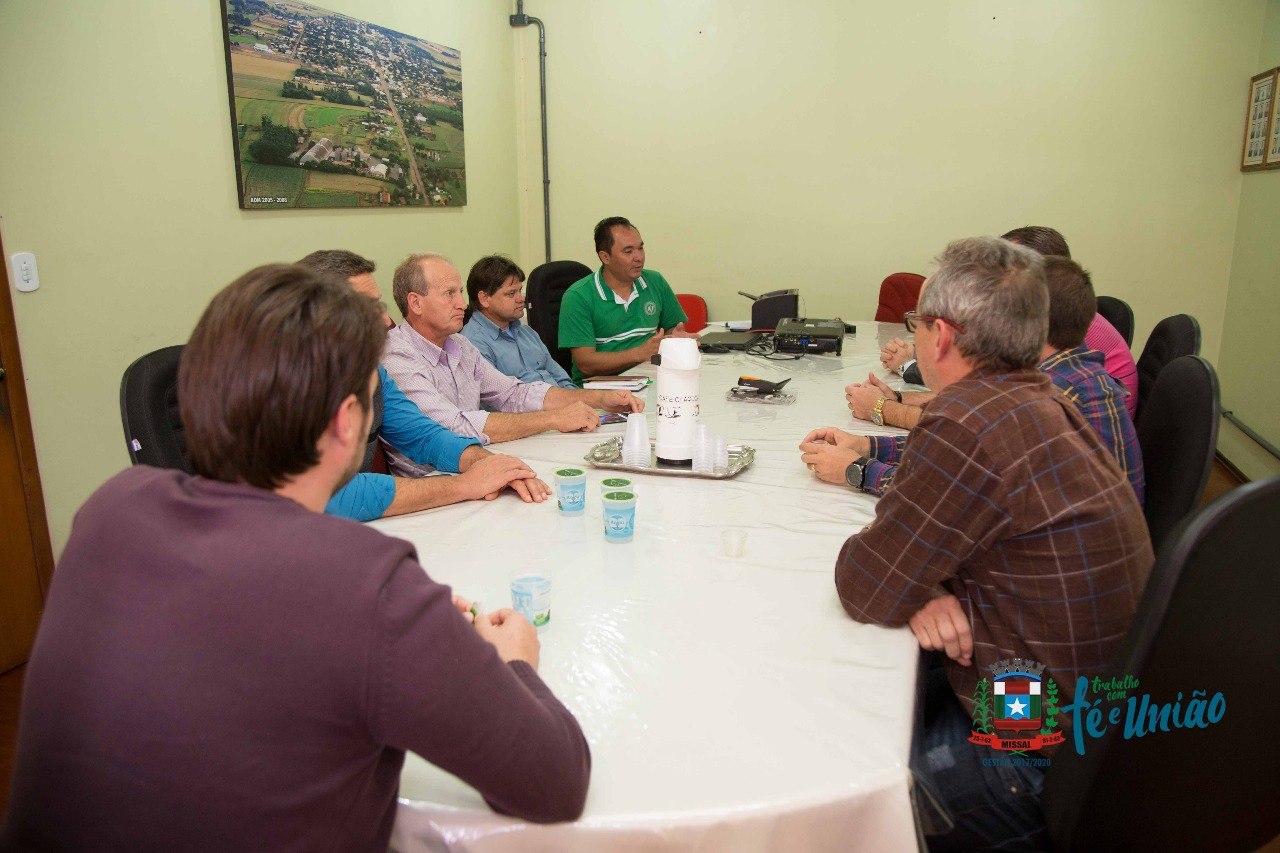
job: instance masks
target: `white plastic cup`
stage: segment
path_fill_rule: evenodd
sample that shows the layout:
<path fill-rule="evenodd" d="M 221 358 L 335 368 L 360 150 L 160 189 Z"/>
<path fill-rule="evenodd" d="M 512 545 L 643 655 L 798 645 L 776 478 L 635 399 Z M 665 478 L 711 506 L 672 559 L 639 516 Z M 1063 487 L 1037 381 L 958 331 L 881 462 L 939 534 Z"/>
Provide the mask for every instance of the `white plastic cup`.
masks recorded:
<path fill-rule="evenodd" d="M 648 423 L 644 413 L 632 413 L 628 415 L 622 451 L 622 460 L 624 464 L 633 467 L 649 467 L 651 450 L 649 435 Z"/>
<path fill-rule="evenodd" d="M 585 509 L 586 497 L 586 476 L 584 470 L 577 468 L 564 468 L 556 470 L 554 475 L 558 509 L 562 514 L 572 516 L 581 515 Z"/>
<path fill-rule="evenodd" d="M 549 626 L 551 615 L 551 580 L 538 572 L 518 570 L 509 574 L 509 583 L 512 599 L 512 607 L 523 616 L 540 632 Z"/>
<path fill-rule="evenodd" d="M 704 423 L 699 423 L 695 435 L 692 464 L 692 468 L 695 473 L 711 473 L 713 466 L 713 461 L 711 457 L 711 450 L 712 438 L 708 426 Z"/>
<path fill-rule="evenodd" d="M 714 444 L 714 457 L 713 466 L 716 473 L 726 472 L 728 469 L 728 456 L 727 441 L 722 437 L 716 437 Z"/>
<path fill-rule="evenodd" d="M 603 529 L 607 543 L 622 544 L 632 541 L 634 533 L 636 506 L 636 494 L 630 491 L 613 491 L 602 494 L 603 512 Z"/>
<path fill-rule="evenodd" d="M 726 530 L 722 532 L 722 545 L 724 555 L 731 558 L 737 558 L 743 555 L 747 536 L 746 532 L 741 530 Z"/>

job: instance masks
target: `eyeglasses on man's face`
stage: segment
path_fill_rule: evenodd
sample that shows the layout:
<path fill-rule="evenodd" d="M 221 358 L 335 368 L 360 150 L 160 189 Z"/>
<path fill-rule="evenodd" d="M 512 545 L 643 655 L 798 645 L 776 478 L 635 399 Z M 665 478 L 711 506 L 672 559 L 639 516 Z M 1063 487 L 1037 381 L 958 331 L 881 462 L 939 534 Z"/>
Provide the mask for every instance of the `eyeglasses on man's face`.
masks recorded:
<path fill-rule="evenodd" d="M 935 315 L 922 314 L 913 310 L 904 313 L 904 323 L 906 330 L 910 333 L 914 333 L 920 324 L 928 324 L 939 321 L 946 323 L 960 333 L 965 331 L 965 327 L 949 319 Z"/>

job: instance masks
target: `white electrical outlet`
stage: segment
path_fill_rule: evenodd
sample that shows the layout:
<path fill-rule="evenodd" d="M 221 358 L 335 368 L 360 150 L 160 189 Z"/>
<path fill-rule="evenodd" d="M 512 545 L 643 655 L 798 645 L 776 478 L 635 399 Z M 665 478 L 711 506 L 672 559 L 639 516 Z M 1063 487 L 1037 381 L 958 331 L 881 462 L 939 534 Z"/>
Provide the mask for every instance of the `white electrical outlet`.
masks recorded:
<path fill-rule="evenodd" d="M 39 276 L 34 253 L 25 252 L 11 255 L 11 275 L 16 289 L 20 292 L 33 292 L 39 287 Z"/>

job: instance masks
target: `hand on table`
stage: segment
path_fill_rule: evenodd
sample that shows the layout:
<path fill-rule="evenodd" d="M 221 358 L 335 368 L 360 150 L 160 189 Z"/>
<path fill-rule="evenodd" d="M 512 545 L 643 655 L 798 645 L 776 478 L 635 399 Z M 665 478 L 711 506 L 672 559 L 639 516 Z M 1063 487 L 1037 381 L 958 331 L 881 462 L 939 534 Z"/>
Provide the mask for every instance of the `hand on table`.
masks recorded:
<path fill-rule="evenodd" d="M 811 431 L 800 444 L 802 454 L 801 461 L 809 467 L 814 476 L 823 481 L 839 485 L 848 485 L 845 475 L 849 464 L 868 454 L 871 442 L 864 436 L 856 436 L 829 426 Z"/>
<path fill-rule="evenodd" d="M 870 420 L 872 410 L 881 397 L 886 397 L 891 400 L 896 400 L 895 393 L 872 375 L 868 373 L 868 382 L 852 383 L 845 388 L 845 395 L 848 407 L 855 417 L 864 420 Z M 888 392 L 881 390 L 882 385 Z"/>
<path fill-rule="evenodd" d="M 622 414 L 644 412 L 644 401 L 630 392 L 618 390 L 595 391 L 594 406 L 612 412 Z"/>
<path fill-rule="evenodd" d="M 599 416 L 593 408 L 585 402 L 577 401 L 560 408 L 552 410 L 552 422 L 555 429 L 562 433 L 577 432 L 590 432 L 596 430 L 599 426 Z"/>
<path fill-rule="evenodd" d="M 509 608 L 504 608 L 481 616 L 474 624 L 481 637 L 493 645 L 504 662 L 523 661 L 527 663 L 536 671 L 539 665 L 540 643 L 536 630 L 526 619 L 517 612 Z"/>
<path fill-rule="evenodd" d="M 955 595 L 945 594 L 932 600 L 911 617 L 908 623 L 921 648 L 925 650 L 943 650 L 949 658 L 958 662 L 963 666 L 970 666 L 972 662 L 973 643 L 972 632 L 968 619 Z"/>
<path fill-rule="evenodd" d="M 552 495 L 552 488 L 536 476 L 526 476 L 526 478 L 515 478 L 506 487 L 520 496 L 520 500 L 526 503 L 541 503 Z M 491 501 L 499 495 L 500 491 L 485 495 L 485 501 Z"/>
<path fill-rule="evenodd" d="M 524 482 L 531 478 L 537 483 L 536 475 L 523 461 L 515 457 L 503 454 L 489 454 L 473 462 L 464 473 L 458 475 L 459 481 L 466 484 L 469 499 L 493 499 L 508 486 L 512 486 L 519 494 L 521 490 L 513 485 L 517 481 Z M 545 484 L 541 487 L 547 490 L 546 495 L 550 493 Z M 528 500 L 533 498 L 531 491 Z"/>
<path fill-rule="evenodd" d="M 881 395 L 892 401 L 896 401 L 899 392 L 889 386 L 882 380 L 877 377 L 873 374 L 868 374 L 868 382 L 866 384 L 874 387 L 879 391 Z"/>
<path fill-rule="evenodd" d="M 887 343 L 881 350 L 881 357 L 882 365 L 887 369 L 896 372 L 901 365 L 915 358 L 915 351 L 914 344 L 903 340 L 895 338 Z"/>

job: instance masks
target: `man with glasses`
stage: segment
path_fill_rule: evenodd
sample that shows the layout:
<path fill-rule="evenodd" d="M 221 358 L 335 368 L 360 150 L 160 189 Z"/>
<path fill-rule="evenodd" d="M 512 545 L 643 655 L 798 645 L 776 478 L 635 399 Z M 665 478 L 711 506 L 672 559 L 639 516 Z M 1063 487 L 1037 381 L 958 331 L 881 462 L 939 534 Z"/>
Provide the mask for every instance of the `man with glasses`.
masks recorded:
<path fill-rule="evenodd" d="M 1136 365 L 1128 344 L 1116 329 L 1099 313 L 1095 313 L 1090 322 L 1083 340 L 1083 345 L 1104 355 L 1105 370 L 1128 391 L 1124 403 L 1131 419 L 1135 417 L 1138 397 L 1138 377 Z M 1024 226 L 1005 233 L 1002 238 L 1031 249 L 1046 257 L 1053 256 L 1071 258 L 1069 247 L 1063 235 L 1055 229 L 1044 226 Z M 900 339 L 892 339 L 881 350 L 881 360 L 885 369 L 898 373 L 908 384 L 924 384 L 912 345 Z M 867 397 L 868 392 L 858 392 L 850 385 L 849 404 L 857 417 L 859 407 L 868 407 L 876 403 L 877 397 Z"/>
<path fill-rule="evenodd" d="M 1103 354 L 1087 347 L 1084 337 L 1096 312 L 1096 301 L 1089 274 L 1070 258 L 1050 255 L 1043 260 L 1049 295 L 1049 330 L 1038 367 L 1061 393 L 1074 403 L 1126 474 L 1141 504 L 1144 496 L 1144 473 L 1135 429 L 1126 407 L 1127 391 L 1105 370 Z M 802 443 L 803 459 L 819 479 L 845 485 L 850 465 L 861 456 L 868 457 L 861 488 L 880 496 L 890 485 L 905 443 L 905 436 L 857 436 L 832 428 L 812 431 Z M 920 407 L 937 395 L 933 393 L 900 393 L 869 374 L 867 386 L 880 396 L 868 412 L 849 401 L 855 415 L 875 422 L 913 429 L 924 413 Z M 921 319 L 913 310 L 904 317 L 907 328 L 913 332 Z M 829 444 L 812 443 L 819 437 Z"/>
<path fill-rule="evenodd" d="M 946 651 L 946 661 L 929 673 L 922 720 L 913 751 L 921 818 L 933 849 L 976 849 L 1018 842 L 1033 848 L 1047 844 L 1039 798 L 1044 773 L 1040 767 L 983 762 L 997 753 L 969 743 L 975 688 L 999 659 L 1023 658 L 1043 664 L 1060 689 L 1059 706 L 1071 704 L 1077 677 L 1101 675 L 1128 629 L 1154 560 L 1145 524 L 1135 493 L 1091 426 L 1036 366 L 1046 343 L 1049 305 L 1042 258 L 1031 250 L 994 238 L 971 238 L 948 245 L 923 291 L 913 324 L 916 351 L 924 377 L 937 394 L 906 443 L 893 486 L 877 504 L 874 522 L 847 540 L 836 560 L 835 581 L 841 604 L 856 621 L 895 627 L 910 624 L 922 647 Z"/>
<path fill-rule="evenodd" d="M 522 382 L 497 370 L 462 333 L 466 304 L 461 276 L 450 260 L 434 252 L 411 255 L 394 272 L 393 297 L 406 322 L 389 331 L 382 364 L 404 392 L 427 416 L 454 432 L 479 438 L 484 443 L 510 441 L 553 429 L 560 432 L 593 431 L 601 425 L 595 407 L 617 413 L 641 412 L 645 403 L 627 391 L 568 389 L 540 381 Z M 392 471 L 411 475 L 417 467 L 400 453 L 392 453 Z"/>
<path fill-rule="evenodd" d="M 425 510 L 466 500 L 492 499 L 509 487 L 525 502 L 543 502 L 550 494 L 550 489 L 520 458 L 493 454 L 481 447 L 478 439 L 454 434 L 423 414 L 404 394 L 381 366 L 373 400 L 374 417 L 360 471 L 328 500 L 325 513 L 361 521 Z M 381 300 L 381 292 L 374 275 L 375 263 L 347 250 L 319 250 L 308 255 L 297 263 L 304 268 L 344 278 L 356 291 L 377 301 L 383 327 L 388 329 L 394 326 Z M 421 466 L 413 479 L 373 471 L 373 460 L 379 443 L 396 451 Z M 425 476 L 436 471 L 460 474 L 449 478 Z"/>

